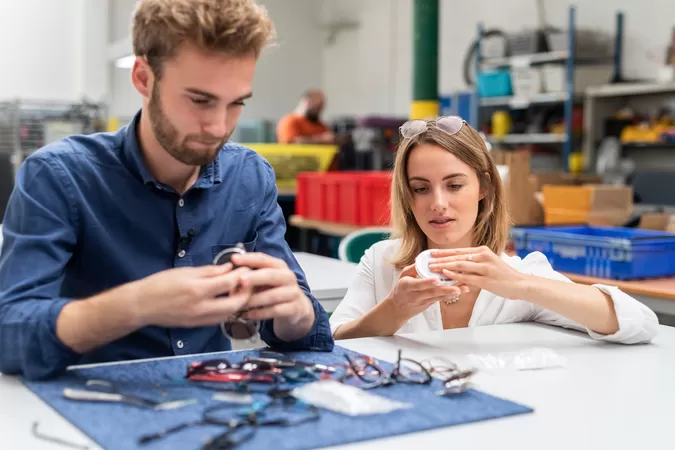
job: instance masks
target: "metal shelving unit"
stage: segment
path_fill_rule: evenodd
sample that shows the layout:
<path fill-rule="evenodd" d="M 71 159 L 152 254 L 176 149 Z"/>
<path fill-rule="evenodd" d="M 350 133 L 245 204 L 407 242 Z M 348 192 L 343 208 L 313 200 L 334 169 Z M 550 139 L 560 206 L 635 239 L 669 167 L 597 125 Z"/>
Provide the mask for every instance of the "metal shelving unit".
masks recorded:
<path fill-rule="evenodd" d="M 6 101 L 0 100 L 0 214 L 4 214 L 7 202 L 14 185 L 15 176 L 17 171 L 27 156 L 49 143 L 74 134 L 89 134 L 105 130 L 107 111 L 105 105 L 87 102 L 75 103 L 69 103 L 17 99 Z"/>
<path fill-rule="evenodd" d="M 623 14 L 619 12 L 616 16 L 616 32 L 614 38 L 614 56 L 607 58 L 582 58 L 577 56 L 576 39 L 576 10 L 575 6 L 570 6 L 568 20 L 568 50 L 547 52 L 498 58 L 483 59 L 481 55 L 481 39 L 483 35 L 483 24 L 478 24 L 478 44 L 476 54 L 476 71 L 477 75 L 486 68 L 494 68 L 528 67 L 546 64 L 563 64 L 565 68 L 565 92 L 542 93 L 528 98 L 521 98 L 516 96 L 506 97 L 479 97 L 475 103 L 476 111 L 474 115 L 480 123 L 481 108 L 507 107 L 513 110 L 520 110 L 539 105 L 556 104 L 564 104 L 564 114 L 565 130 L 563 134 L 547 134 L 543 133 L 527 134 L 511 134 L 500 138 L 488 137 L 491 142 L 507 145 L 532 144 L 562 144 L 563 168 L 569 172 L 569 158 L 574 149 L 575 143 L 572 126 L 573 109 L 576 102 L 583 98 L 575 93 L 575 71 L 579 65 L 607 65 L 613 63 L 614 79 L 620 79 L 623 26 Z"/>
<path fill-rule="evenodd" d="M 591 87 L 586 90 L 584 104 L 584 138 L 583 147 L 584 169 L 591 171 L 595 170 L 597 147 L 601 141 L 605 137 L 604 120 L 616 111 L 626 107 L 643 111 L 656 111 L 664 104 L 675 105 L 675 83 L 641 82 L 628 83 L 612 84 Z M 675 157 L 672 152 L 675 147 L 675 143 L 669 142 L 622 142 L 621 147 L 622 151 L 630 152 L 630 158 L 635 161 L 639 169 L 667 168 L 672 171 L 675 166 Z"/>
<path fill-rule="evenodd" d="M 529 133 L 525 134 L 512 134 L 502 137 L 488 136 L 488 141 L 493 144 L 512 144 L 516 145 L 521 144 L 549 144 L 564 143 L 568 140 L 565 134 L 546 133 Z"/>
<path fill-rule="evenodd" d="M 554 104 L 566 101 L 568 97 L 568 93 L 561 93 L 556 92 L 552 93 L 541 93 L 527 99 L 524 99 L 512 96 L 502 97 L 486 97 L 479 99 L 479 105 L 488 107 L 493 106 L 508 106 L 514 109 L 520 109 L 532 105 Z"/>

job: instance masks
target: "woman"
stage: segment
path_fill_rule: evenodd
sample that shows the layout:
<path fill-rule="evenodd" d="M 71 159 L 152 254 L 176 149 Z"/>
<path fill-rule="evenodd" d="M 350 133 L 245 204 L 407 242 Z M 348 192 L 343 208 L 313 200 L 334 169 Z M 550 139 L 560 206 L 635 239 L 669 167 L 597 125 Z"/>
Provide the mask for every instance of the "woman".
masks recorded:
<path fill-rule="evenodd" d="M 345 297 L 331 317 L 331 328 L 335 339 L 343 339 L 516 322 L 535 321 L 585 331 L 593 338 L 629 344 L 649 342 L 658 332 L 658 320 L 653 311 L 615 287 L 600 285 L 589 286 L 575 284 L 553 269 L 543 254 L 534 251 L 523 259 L 504 254 L 509 226 L 501 179 L 482 139 L 476 131 L 458 117 L 444 117 L 431 121 L 409 121 L 401 127 L 402 141 L 397 152 L 392 183 L 392 225 L 396 239 L 379 242 L 368 249 L 359 264 L 358 272 Z M 454 286 L 440 286 L 432 279 L 418 278 L 414 263 L 418 253 L 433 248 L 430 270 L 456 281 Z"/>

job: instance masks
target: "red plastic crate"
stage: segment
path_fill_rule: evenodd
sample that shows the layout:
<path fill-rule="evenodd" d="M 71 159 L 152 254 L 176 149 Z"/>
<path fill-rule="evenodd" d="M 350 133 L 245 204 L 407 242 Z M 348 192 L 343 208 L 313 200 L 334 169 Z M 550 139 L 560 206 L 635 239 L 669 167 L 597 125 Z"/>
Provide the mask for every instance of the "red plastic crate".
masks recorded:
<path fill-rule="evenodd" d="M 340 195 L 338 222 L 345 224 L 360 224 L 360 208 L 358 208 L 360 196 L 360 180 L 358 177 L 350 176 L 346 176 L 341 181 L 339 185 L 339 197 Z"/>
<path fill-rule="evenodd" d="M 386 226 L 389 222 L 389 211 L 391 176 L 391 172 L 341 172 L 337 173 L 322 173 L 298 174 L 297 181 L 296 214 L 309 219 L 363 226 Z"/>
<path fill-rule="evenodd" d="M 390 222 L 390 204 L 391 176 L 391 172 L 374 172 L 367 177 L 362 179 L 360 183 L 359 194 L 359 221 L 356 225 L 367 226 L 387 226 Z"/>
<path fill-rule="evenodd" d="M 297 215 L 310 219 L 320 220 L 324 220 L 325 194 L 325 190 L 322 183 L 324 173 L 312 172 L 298 173 L 296 177 L 297 182 L 296 189 L 296 204 L 295 209 Z"/>
<path fill-rule="evenodd" d="M 324 201 L 325 203 L 323 213 L 323 220 L 329 222 L 339 222 L 339 216 L 340 194 L 339 190 L 341 177 L 335 173 L 323 178 L 322 182 L 324 191 Z"/>

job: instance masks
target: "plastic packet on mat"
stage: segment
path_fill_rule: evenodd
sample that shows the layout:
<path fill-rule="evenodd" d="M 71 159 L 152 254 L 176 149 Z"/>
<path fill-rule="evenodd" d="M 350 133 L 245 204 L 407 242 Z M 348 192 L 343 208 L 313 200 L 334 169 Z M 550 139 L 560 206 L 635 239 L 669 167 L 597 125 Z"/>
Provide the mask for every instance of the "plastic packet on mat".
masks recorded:
<path fill-rule="evenodd" d="M 561 368 L 566 366 L 567 362 L 566 358 L 547 348 L 532 348 L 514 352 L 505 352 L 493 354 L 469 354 L 467 357 L 475 367 L 489 370 L 498 369 L 531 370 L 535 370 L 551 368 Z"/>
<path fill-rule="evenodd" d="M 366 391 L 357 387 L 330 380 L 320 380 L 292 390 L 292 396 L 306 403 L 335 412 L 351 416 L 379 414 L 388 413 L 399 409 L 412 408 L 412 404 L 395 401 Z"/>

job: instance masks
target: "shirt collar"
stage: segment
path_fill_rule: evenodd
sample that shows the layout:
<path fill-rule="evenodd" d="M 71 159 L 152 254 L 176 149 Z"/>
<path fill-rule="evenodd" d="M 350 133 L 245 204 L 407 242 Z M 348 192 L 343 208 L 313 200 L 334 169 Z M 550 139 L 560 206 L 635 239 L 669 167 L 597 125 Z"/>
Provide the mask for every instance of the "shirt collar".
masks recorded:
<path fill-rule="evenodd" d="M 139 110 L 124 130 L 125 135 L 123 149 L 124 160 L 125 166 L 145 184 L 154 185 L 161 188 L 166 188 L 159 181 L 154 178 L 147 168 L 142 153 L 137 133 L 137 129 L 139 125 L 142 111 Z M 208 188 L 222 181 L 221 175 L 222 149 L 215 161 L 201 168 L 199 177 L 192 188 Z"/>

